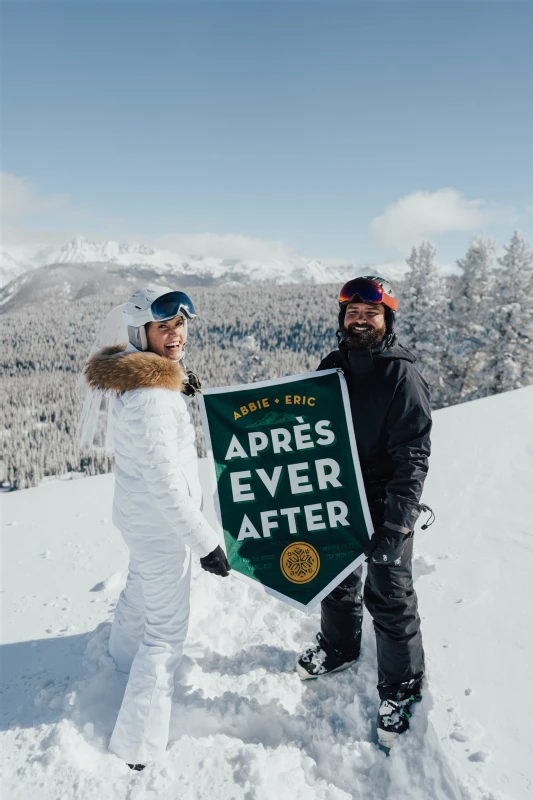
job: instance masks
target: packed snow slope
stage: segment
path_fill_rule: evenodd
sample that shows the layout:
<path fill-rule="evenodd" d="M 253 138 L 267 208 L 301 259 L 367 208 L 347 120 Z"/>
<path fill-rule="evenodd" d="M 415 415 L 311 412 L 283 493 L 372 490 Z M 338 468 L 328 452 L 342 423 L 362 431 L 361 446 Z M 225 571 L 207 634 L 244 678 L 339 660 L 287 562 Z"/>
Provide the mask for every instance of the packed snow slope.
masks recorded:
<path fill-rule="evenodd" d="M 363 655 L 354 669 L 303 685 L 292 670 L 297 656 L 318 629 L 318 612 L 307 615 L 289 608 L 230 577 L 223 580 L 194 568 L 191 626 L 185 656 L 178 672 L 171 742 L 164 761 L 137 774 L 105 751 L 125 686 L 106 652 L 109 623 L 127 566 L 127 552 L 110 520 L 113 476 L 54 482 L 4 496 L 5 547 L 2 734 L 3 742 L 3 797 L 13 800 L 303 800 L 437 800 L 441 798 L 470 798 L 474 800 L 524 800 L 533 796 L 533 761 L 529 685 L 533 662 L 531 580 L 533 541 L 530 498 L 533 481 L 533 387 L 439 411 L 435 415 L 434 450 L 424 499 L 436 509 L 437 521 L 427 532 L 417 530 L 415 570 L 427 654 L 428 684 L 423 703 L 416 708 L 411 728 L 387 757 L 376 745 L 374 720 L 377 707 L 375 649 L 371 624 L 366 620 Z"/>

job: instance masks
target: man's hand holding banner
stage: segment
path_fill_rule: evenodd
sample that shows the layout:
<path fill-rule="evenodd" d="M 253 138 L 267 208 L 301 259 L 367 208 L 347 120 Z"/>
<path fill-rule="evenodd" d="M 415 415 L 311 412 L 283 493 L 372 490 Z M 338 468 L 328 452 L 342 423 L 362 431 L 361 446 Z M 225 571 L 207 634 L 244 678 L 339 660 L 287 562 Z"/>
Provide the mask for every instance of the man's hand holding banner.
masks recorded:
<path fill-rule="evenodd" d="M 204 430 L 210 463 L 219 532 L 223 532 L 229 562 L 237 576 L 295 607 L 308 610 L 323 598 L 361 563 L 372 527 L 359 464 L 345 379 L 339 370 L 328 370 L 245 385 L 205 390 L 200 400 Z"/>

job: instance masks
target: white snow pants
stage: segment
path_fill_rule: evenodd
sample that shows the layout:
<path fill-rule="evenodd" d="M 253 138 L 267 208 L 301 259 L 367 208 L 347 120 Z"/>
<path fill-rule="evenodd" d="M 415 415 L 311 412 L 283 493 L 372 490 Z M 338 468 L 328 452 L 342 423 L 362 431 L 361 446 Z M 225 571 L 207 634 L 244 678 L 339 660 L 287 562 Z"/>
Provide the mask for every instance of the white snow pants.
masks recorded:
<path fill-rule="evenodd" d="M 119 670 L 130 673 L 125 693 L 109 746 L 110 751 L 126 762 L 145 764 L 160 757 L 167 748 L 175 670 L 181 658 L 188 627 L 191 559 L 190 551 L 176 535 L 162 530 L 159 534 L 121 532 L 130 551 L 130 562 L 127 583 L 119 598 L 109 639 L 109 651 Z"/>

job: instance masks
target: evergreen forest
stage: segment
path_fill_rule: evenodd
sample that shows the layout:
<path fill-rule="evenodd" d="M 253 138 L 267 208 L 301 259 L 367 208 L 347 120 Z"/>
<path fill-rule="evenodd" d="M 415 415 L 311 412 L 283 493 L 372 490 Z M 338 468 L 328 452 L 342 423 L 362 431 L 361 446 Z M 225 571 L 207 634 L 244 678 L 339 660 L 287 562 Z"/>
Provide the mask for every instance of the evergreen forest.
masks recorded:
<path fill-rule="evenodd" d="M 460 274 L 443 277 L 436 267 L 434 247 L 427 242 L 413 249 L 408 261 L 409 273 L 394 285 L 400 304 L 395 328 L 400 341 L 416 355 L 418 367 L 430 385 L 434 409 L 533 384 L 533 250 L 523 235 L 517 231 L 498 256 L 493 242 L 475 237 L 463 259 L 459 259 Z M 115 290 L 111 297 L 103 290 L 92 296 L 9 310 L 8 304 L 0 317 L 0 333 L 2 345 L 1 399 L 4 471 L 4 490 L 35 486 L 44 479 L 69 473 L 91 475 L 110 471 L 113 461 L 103 453 L 81 454 L 77 452 L 76 431 L 79 408 L 76 385 L 103 318 L 112 307 L 128 299 Z M 336 347 L 338 284 L 200 288 L 189 290 L 200 317 L 190 325 L 185 367 L 199 374 L 204 388 L 249 382 L 314 370 L 323 357 Z M 196 403 L 191 403 L 201 456 L 205 451 Z"/>

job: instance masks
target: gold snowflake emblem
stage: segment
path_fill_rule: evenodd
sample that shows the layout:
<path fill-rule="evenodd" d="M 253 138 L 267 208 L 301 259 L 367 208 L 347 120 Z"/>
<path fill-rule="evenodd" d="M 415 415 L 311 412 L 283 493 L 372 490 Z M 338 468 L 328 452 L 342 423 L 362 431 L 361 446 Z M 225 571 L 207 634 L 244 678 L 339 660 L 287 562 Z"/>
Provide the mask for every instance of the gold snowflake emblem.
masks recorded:
<path fill-rule="evenodd" d="M 287 546 L 283 551 L 281 555 L 280 562 L 282 573 L 290 582 L 300 584 L 306 583 L 314 579 L 320 568 L 320 558 L 316 549 L 310 544 L 303 542 L 296 542 Z"/>

